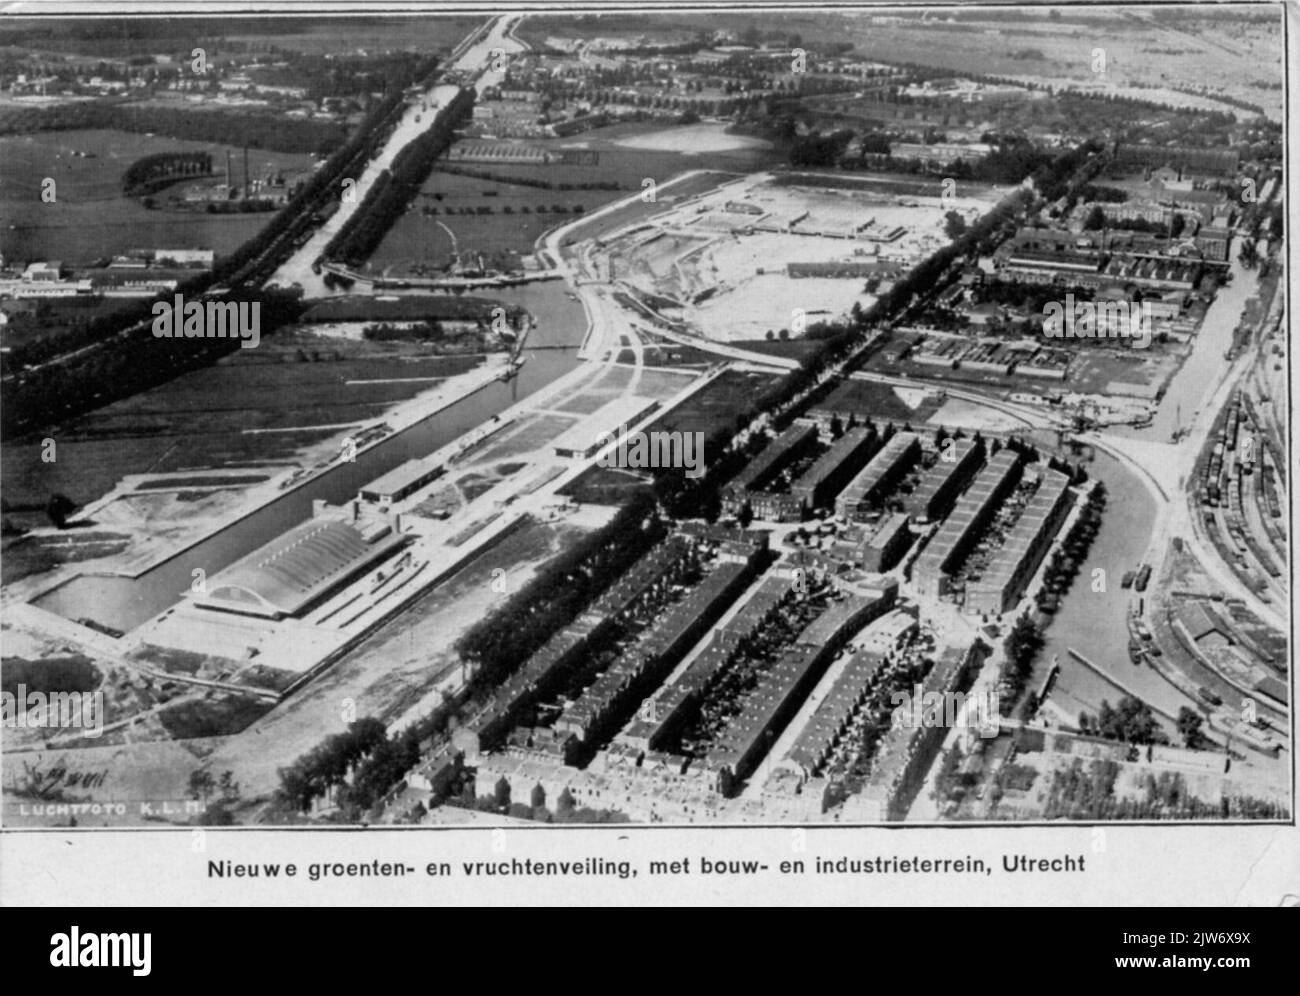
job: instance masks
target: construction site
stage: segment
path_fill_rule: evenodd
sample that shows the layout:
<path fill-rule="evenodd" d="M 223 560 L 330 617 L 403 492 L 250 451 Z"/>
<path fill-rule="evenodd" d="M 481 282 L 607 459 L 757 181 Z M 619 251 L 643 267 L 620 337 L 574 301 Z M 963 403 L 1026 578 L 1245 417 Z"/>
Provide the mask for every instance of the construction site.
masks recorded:
<path fill-rule="evenodd" d="M 817 176 L 799 177 L 800 185 L 778 182 L 769 174 L 760 174 L 722 185 L 710 193 L 688 200 L 600 245 L 608 267 L 604 275 L 638 295 L 638 303 L 672 326 L 689 328 L 723 342 L 798 337 L 811 325 L 844 317 L 855 304 L 865 309 L 901 275 L 951 240 L 944 231 L 951 211 L 969 223 L 991 208 L 999 195 L 990 188 L 964 188 L 960 197 L 933 197 L 817 186 Z"/>

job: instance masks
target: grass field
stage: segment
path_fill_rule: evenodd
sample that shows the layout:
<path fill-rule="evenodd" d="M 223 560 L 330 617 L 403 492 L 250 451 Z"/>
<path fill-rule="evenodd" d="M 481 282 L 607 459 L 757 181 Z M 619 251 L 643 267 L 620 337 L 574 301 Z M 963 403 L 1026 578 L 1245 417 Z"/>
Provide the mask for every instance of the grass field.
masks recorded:
<path fill-rule="evenodd" d="M 441 358 L 373 353 L 367 358 L 334 359 L 330 349 L 291 348 L 274 363 L 264 350 L 239 351 L 207 369 L 187 374 L 149 391 L 105 407 L 62 428 L 57 437 L 58 459 L 50 463 L 42 461 L 40 440 L 5 446 L 1 455 L 6 499 L 11 503 L 44 503 L 52 493 L 62 492 L 80 505 L 104 494 L 125 474 L 202 471 L 290 461 L 297 450 L 338 433 L 338 424 L 376 419 L 393 403 L 405 400 L 435 385 L 437 380 L 477 365 L 478 357 Z M 249 434 L 248 429 L 286 430 Z"/>
<path fill-rule="evenodd" d="M 906 388 L 907 394 L 889 385 L 857 380 L 845 380 L 815 407 L 823 406 L 834 409 L 845 409 L 858 412 L 862 418 L 911 424 L 915 429 L 937 411 L 942 403 L 936 388 L 917 392 Z"/>
<path fill-rule="evenodd" d="M 223 172 L 227 150 L 234 158 L 237 176 L 241 174 L 243 151 L 232 147 L 100 129 L 44 133 L 0 138 L 0 216 L 8 222 L 0 227 L 0 251 L 8 262 L 59 259 L 69 264 L 88 263 L 100 257 L 139 248 L 210 248 L 226 254 L 255 234 L 272 214 L 217 215 L 145 209 L 138 200 L 121 196 L 121 178 L 129 163 L 148 154 L 175 151 L 211 151 L 215 168 Z M 311 156 L 249 150 L 250 173 L 257 177 L 271 167 L 291 173 L 310 171 Z M 47 203 L 41 199 L 43 179 L 55 180 L 55 201 Z M 94 158 L 74 157 L 73 152 L 94 153 Z"/>
<path fill-rule="evenodd" d="M 530 252 L 536 240 L 551 227 L 627 194 L 622 191 L 555 191 L 436 172 L 425 183 L 415 208 L 399 219 L 368 263 L 371 270 L 407 273 L 412 264 L 421 264 L 437 271 L 453 262 L 453 244 L 467 262 L 479 254 L 491 257 L 504 257 L 504 265 L 517 265 L 517 255 Z M 426 217 L 424 209 L 438 212 Z"/>
<path fill-rule="evenodd" d="M 607 468 L 596 466 L 586 471 L 570 484 L 561 489 L 561 493 L 581 503 L 590 504 L 618 505 L 629 499 L 636 493 L 651 490 L 652 478 L 649 472 L 641 472 L 619 468 Z"/>
<path fill-rule="evenodd" d="M 177 739 L 185 739 L 231 735 L 242 731 L 272 708 L 271 704 L 261 700 L 232 695 L 225 695 L 203 700 L 189 700 L 166 708 L 159 713 L 159 720 L 169 735 Z"/>
<path fill-rule="evenodd" d="M 779 378 L 751 372 L 728 371 L 655 421 L 646 431 L 702 432 L 706 437 L 719 428 L 734 428 L 736 416 Z M 604 504 L 617 504 L 636 492 L 648 487 L 652 477 L 648 472 L 636 472 L 623 469 L 594 466 L 561 491 L 579 501 Z M 643 376 L 659 376 L 663 388 L 680 387 L 681 376 L 663 371 L 649 373 Z"/>
<path fill-rule="evenodd" d="M 734 427 L 736 416 L 781 378 L 775 375 L 729 370 L 654 422 L 649 431 L 701 431 L 707 436 L 719 427 Z"/>

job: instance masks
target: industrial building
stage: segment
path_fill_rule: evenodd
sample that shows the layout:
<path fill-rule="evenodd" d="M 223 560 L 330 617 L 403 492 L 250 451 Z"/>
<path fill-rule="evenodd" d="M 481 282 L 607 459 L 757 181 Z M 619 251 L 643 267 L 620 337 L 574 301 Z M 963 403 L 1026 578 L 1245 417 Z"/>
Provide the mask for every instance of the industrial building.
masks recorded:
<path fill-rule="evenodd" d="M 385 474 L 360 489 L 361 500 L 387 507 L 403 499 L 439 477 L 444 471 L 444 466 L 421 460 L 410 460 Z"/>
<path fill-rule="evenodd" d="M 206 581 L 206 591 L 186 593 L 196 604 L 209 609 L 276 619 L 298 616 L 405 544 L 406 540 L 387 518 L 363 518 L 355 514 L 352 518 L 320 516 L 299 525 L 241 559 Z"/>
<path fill-rule="evenodd" d="M 1229 248 L 1232 237 L 1232 230 L 1225 227 L 1205 226 L 1198 231 L 1194 240 L 1197 247 L 1205 254 L 1205 258 L 1213 261 L 1224 262 L 1229 259 Z"/>
<path fill-rule="evenodd" d="M 614 441 L 621 428 L 638 422 L 659 407 L 659 402 L 651 398 L 629 394 L 610 402 L 566 430 L 552 442 L 555 455 L 564 458 L 587 458 Z"/>
<path fill-rule="evenodd" d="M 863 518 L 878 505 L 881 499 L 919 458 L 921 451 L 919 437 L 913 432 L 900 432 L 895 434 L 854 478 L 836 500 L 836 513 L 841 519 L 854 520 Z"/>
<path fill-rule="evenodd" d="M 1020 470 L 1020 454 L 1005 447 L 991 458 L 928 544 L 912 564 L 912 580 L 921 594 L 936 599 L 947 593 L 951 574 L 963 559 L 1005 496 L 1018 482 Z"/>
<path fill-rule="evenodd" d="M 1041 563 L 1070 508 L 1069 478 L 1049 467 L 1041 471 L 1040 484 L 978 582 L 972 582 L 967 588 L 964 607 L 967 612 L 1000 615 L 1016 604 Z"/>

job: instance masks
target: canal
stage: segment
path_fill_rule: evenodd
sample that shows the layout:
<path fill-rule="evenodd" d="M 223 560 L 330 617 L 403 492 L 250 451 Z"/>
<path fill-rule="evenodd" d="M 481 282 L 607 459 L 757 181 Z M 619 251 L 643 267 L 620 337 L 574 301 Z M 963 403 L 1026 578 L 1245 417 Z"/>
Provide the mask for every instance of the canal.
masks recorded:
<path fill-rule="evenodd" d="M 1036 663 L 1029 687 L 1037 689 L 1054 657 L 1061 668 L 1049 698 L 1075 720 L 1081 711 L 1096 712 L 1104 699 L 1115 705 L 1123 693 L 1097 674 L 1069 656 L 1067 648 L 1072 647 L 1143 695 L 1148 702 L 1176 714 L 1179 706 L 1189 701 L 1153 669 L 1131 664 L 1128 653 L 1127 613 L 1142 595 L 1121 585 L 1124 572 L 1138 568 L 1137 559 L 1147 547 L 1155 524 L 1156 504 L 1142 483 L 1116 459 L 1099 450 L 1087 467 L 1091 477 L 1101 481 L 1107 489 L 1107 502 L 1100 529 L 1075 580 L 1045 629 L 1045 645 Z M 1104 570 L 1104 590 L 1094 592 L 1094 570 Z M 1044 435 L 1037 441 L 1048 450 L 1055 439 Z"/>
<path fill-rule="evenodd" d="M 1228 366 L 1224 355 L 1232 345 L 1234 332 L 1242 318 L 1246 301 L 1258 291 L 1258 282 L 1254 273 L 1245 269 L 1232 253 L 1233 242 L 1229 249 L 1231 280 L 1219 288 L 1205 315 L 1204 321 L 1192 340 L 1191 351 L 1171 379 L 1151 424 L 1141 428 L 1126 426 L 1108 427 L 1107 432 L 1167 443 L 1176 428 L 1186 428 L 1212 393 Z"/>
<path fill-rule="evenodd" d="M 337 504 L 352 499 L 363 485 L 408 460 L 429 455 L 577 367 L 576 352 L 586 332 L 585 312 L 562 281 L 549 281 L 494 292 L 492 297 L 526 308 L 537 321 L 524 348 L 525 364 L 512 383 L 493 383 L 357 455 L 355 462 L 342 463 L 136 578 L 82 575 L 35 600 L 37 605 L 70 619 L 88 618 L 123 632 L 133 629 L 179 601 L 191 585 L 194 570 L 201 569 L 209 577 L 281 533 L 310 518 L 315 499 Z"/>

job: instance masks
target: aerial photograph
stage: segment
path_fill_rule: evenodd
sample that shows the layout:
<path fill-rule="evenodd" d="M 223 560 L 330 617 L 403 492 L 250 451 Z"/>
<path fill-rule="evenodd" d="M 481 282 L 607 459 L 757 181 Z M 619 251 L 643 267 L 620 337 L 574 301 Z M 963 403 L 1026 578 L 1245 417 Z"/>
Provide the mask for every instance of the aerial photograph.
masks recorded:
<path fill-rule="evenodd" d="M 680 826 L 1293 821 L 1293 803 L 1284 14 L 1280 3 L 508 12 L 0 17 L 0 822 L 7 828 Z"/>

